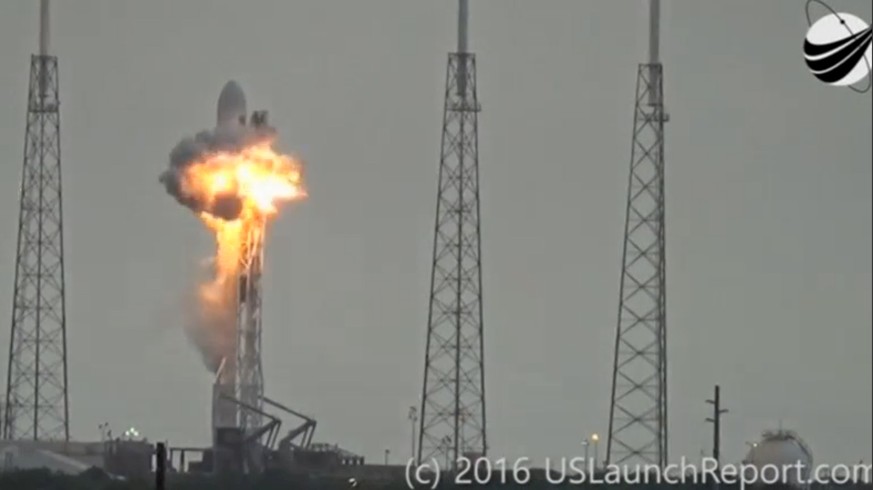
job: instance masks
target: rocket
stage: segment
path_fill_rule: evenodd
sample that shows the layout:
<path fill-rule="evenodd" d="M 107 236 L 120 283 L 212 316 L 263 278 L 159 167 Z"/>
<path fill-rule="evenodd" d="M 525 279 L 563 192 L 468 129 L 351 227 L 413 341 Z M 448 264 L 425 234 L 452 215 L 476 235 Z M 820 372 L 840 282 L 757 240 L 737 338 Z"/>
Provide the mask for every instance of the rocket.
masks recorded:
<path fill-rule="evenodd" d="M 219 95 L 217 106 L 217 130 L 246 126 L 247 112 L 245 94 L 237 82 L 230 80 L 224 86 Z M 241 305 L 247 301 L 249 284 L 248 273 L 252 271 L 245 270 L 240 273 L 238 281 L 238 300 Z M 249 127 L 258 130 L 270 130 L 266 123 L 267 111 L 253 111 Z"/>
<path fill-rule="evenodd" d="M 245 95 L 241 87 L 237 82 L 230 80 L 224 86 L 219 95 L 217 107 L 217 127 L 246 126 L 247 112 Z M 251 116 L 250 125 L 254 127 L 266 126 L 267 118 L 267 111 L 254 111 Z"/>

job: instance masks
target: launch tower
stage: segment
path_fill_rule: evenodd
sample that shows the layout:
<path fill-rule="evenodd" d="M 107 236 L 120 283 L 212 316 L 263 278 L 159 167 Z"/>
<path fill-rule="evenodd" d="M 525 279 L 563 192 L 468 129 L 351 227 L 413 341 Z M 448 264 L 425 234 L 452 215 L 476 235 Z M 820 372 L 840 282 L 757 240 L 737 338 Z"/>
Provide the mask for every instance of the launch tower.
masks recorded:
<path fill-rule="evenodd" d="M 20 195 L 20 208 L 10 344 L 4 416 L 2 433 L 4 439 L 69 440 L 69 424 L 66 335 L 62 193 L 57 57 L 49 54 L 49 1 L 42 0 L 40 4 L 40 38 L 39 54 L 31 57 L 24 156 Z"/>
<path fill-rule="evenodd" d="M 650 23 L 649 62 L 639 65 L 638 72 L 622 266 L 618 322 L 616 339 L 607 453 L 607 463 L 619 465 L 650 464 L 666 466 L 668 459 L 666 296 L 664 165 L 664 124 L 668 119 L 663 106 L 663 70 L 659 58 L 659 0 L 650 0 Z"/>
<path fill-rule="evenodd" d="M 418 462 L 435 461 L 452 469 L 461 455 L 483 455 L 487 452 L 484 380 L 484 344 L 483 333 L 478 150 L 478 114 L 480 110 L 476 89 L 476 57 L 467 50 L 467 31 L 468 9 L 467 0 L 459 0 L 458 50 L 448 57 L 433 257 L 431 286 L 418 447 Z"/>

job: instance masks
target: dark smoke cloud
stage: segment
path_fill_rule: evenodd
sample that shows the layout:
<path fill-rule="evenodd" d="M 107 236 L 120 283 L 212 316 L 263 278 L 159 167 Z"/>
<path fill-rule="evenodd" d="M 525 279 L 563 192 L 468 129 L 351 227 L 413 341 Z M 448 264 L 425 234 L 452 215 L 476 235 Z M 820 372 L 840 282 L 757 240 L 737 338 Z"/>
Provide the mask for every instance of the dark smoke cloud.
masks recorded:
<path fill-rule="evenodd" d="M 238 217 L 242 207 L 242 203 L 238 196 L 232 193 L 220 196 L 210 202 L 203 201 L 203 196 L 185 194 L 183 186 L 184 173 L 187 167 L 209 155 L 222 152 L 237 152 L 254 143 L 273 138 L 276 130 L 264 124 L 256 126 L 224 126 L 211 130 L 202 131 L 193 137 L 185 137 L 170 151 L 169 168 L 160 175 L 159 180 L 165 187 L 166 191 L 180 203 L 196 213 L 205 212 L 226 220 L 232 220 Z"/>

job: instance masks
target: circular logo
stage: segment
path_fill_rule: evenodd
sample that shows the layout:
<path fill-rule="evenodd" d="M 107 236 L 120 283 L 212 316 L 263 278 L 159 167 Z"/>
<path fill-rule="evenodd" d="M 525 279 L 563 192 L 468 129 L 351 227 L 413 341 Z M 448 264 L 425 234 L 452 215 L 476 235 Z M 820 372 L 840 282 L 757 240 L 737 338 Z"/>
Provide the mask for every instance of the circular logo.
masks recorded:
<path fill-rule="evenodd" d="M 866 88 L 860 89 L 853 86 L 870 75 L 873 58 L 873 29 L 864 21 L 853 14 L 837 12 L 819 0 L 809 0 L 806 5 L 808 21 L 810 17 L 810 4 L 816 4 L 825 7 L 829 12 L 810 25 L 803 47 L 805 60 L 811 72 L 821 81 L 834 86 L 847 86 L 858 92 L 867 92 L 872 84 L 869 77 Z"/>

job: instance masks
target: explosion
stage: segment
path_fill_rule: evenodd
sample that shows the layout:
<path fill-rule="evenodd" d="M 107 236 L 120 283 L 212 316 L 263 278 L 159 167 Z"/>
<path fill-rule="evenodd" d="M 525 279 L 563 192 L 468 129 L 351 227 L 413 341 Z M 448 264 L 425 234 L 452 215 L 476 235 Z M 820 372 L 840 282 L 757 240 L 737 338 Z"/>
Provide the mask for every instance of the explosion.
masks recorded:
<path fill-rule="evenodd" d="M 293 157 L 276 152 L 273 148 L 275 131 L 265 126 L 236 126 L 198 134 L 195 138 L 181 141 L 171 154 L 170 168 L 162 174 L 160 179 L 170 194 L 193 211 L 214 235 L 217 249 L 213 262 L 213 276 L 198 288 L 199 310 L 187 331 L 200 350 L 210 371 L 215 372 L 223 358 L 233 355 L 236 338 L 236 297 L 239 277 L 248 251 L 263 244 L 268 221 L 277 214 L 280 204 L 306 197 L 302 179 L 302 164 Z"/>

